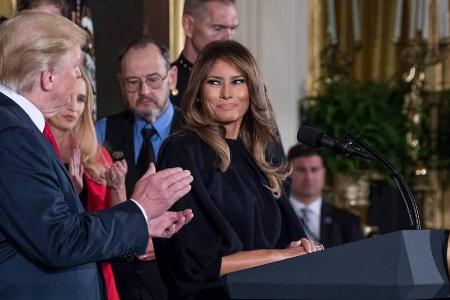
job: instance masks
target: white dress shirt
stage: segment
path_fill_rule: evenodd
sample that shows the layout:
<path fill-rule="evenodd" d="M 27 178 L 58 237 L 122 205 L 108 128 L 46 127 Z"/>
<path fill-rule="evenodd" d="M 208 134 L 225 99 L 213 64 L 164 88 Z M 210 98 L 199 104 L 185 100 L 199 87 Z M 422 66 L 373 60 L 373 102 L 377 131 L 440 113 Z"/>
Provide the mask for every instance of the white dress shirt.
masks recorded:
<path fill-rule="evenodd" d="M 24 110 L 26 114 L 30 117 L 32 121 L 37 127 L 42 133 L 45 125 L 45 120 L 43 115 L 33 103 L 28 100 L 24 97 L 13 90 L 1 84 L 0 85 L 0 93 L 5 95 L 12 100 Z"/>

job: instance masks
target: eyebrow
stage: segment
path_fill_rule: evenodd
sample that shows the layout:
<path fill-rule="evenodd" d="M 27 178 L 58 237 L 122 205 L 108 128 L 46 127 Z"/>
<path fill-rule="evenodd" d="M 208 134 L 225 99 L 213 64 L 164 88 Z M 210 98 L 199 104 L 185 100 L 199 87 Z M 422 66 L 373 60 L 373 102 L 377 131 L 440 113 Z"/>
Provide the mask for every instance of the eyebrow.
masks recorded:
<path fill-rule="evenodd" d="M 214 23 L 209 26 L 211 26 L 215 27 L 214 26 L 225 28 L 229 28 L 234 29 L 238 27 L 239 25 L 240 24 L 235 25 L 227 26 L 229 25 L 218 23 Z"/>
<path fill-rule="evenodd" d="M 207 77 L 209 79 L 221 79 L 225 78 L 222 76 L 212 75 Z M 245 76 L 243 75 L 234 75 L 236 76 L 232 76 L 231 79 L 238 79 L 245 78 Z"/>
<path fill-rule="evenodd" d="M 153 73 L 148 74 L 141 76 L 128 76 L 124 78 L 127 79 L 137 79 L 143 77 L 156 76 L 160 76 L 162 75 L 157 72 L 155 72 Z"/>

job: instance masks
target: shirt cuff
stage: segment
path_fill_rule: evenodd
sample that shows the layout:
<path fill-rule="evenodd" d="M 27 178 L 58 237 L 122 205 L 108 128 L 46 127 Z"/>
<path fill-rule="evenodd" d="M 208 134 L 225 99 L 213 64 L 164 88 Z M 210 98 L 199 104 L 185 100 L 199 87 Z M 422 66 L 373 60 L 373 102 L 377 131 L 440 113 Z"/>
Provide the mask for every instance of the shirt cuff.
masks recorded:
<path fill-rule="evenodd" d="M 148 223 L 148 217 L 146 213 L 144 208 L 135 200 L 133 199 L 129 199 L 132 201 L 137 205 L 142 212 L 144 216 L 147 223 Z"/>

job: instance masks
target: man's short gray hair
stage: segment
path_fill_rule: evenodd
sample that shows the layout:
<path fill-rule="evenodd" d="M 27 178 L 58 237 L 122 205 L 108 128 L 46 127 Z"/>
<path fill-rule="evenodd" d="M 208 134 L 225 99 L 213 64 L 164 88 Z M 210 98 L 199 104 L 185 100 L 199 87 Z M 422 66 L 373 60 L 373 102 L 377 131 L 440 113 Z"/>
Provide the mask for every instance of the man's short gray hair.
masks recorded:
<path fill-rule="evenodd" d="M 41 72 L 50 71 L 56 67 L 62 60 L 68 52 L 74 49 L 83 47 L 87 40 L 88 34 L 77 25 L 64 17 L 25 10 L 15 15 L 3 23 L 0 30 L 0 82 L 6 86 L 18 92 L 31 90 L 33 84 L 37 76 L 40 76 Z"/>

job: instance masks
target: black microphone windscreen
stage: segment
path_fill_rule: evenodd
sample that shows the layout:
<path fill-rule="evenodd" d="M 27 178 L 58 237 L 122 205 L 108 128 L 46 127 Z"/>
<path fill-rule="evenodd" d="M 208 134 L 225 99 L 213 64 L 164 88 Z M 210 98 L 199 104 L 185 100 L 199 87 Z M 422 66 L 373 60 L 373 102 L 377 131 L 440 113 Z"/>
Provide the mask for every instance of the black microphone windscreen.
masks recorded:
<path fill-rule="evenodd" d="M 297 138 L 299 142 L 307 145 L 314 148 L 320 147 L 320 140 L 325 133 L 324 132 L 314 128 L 306 126 L 301 126 L 298 131 Z"/>

